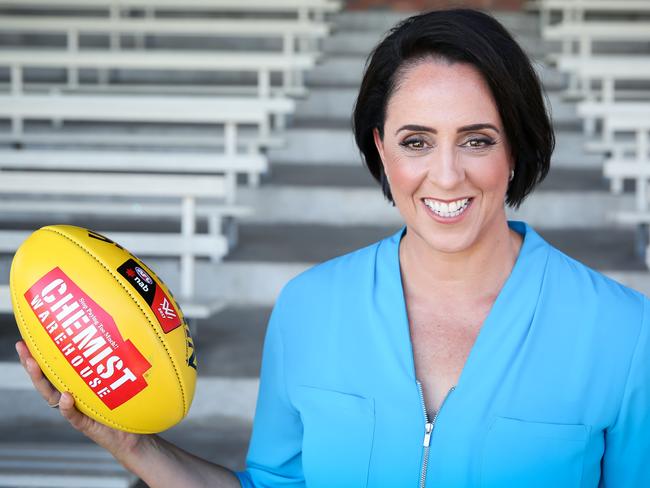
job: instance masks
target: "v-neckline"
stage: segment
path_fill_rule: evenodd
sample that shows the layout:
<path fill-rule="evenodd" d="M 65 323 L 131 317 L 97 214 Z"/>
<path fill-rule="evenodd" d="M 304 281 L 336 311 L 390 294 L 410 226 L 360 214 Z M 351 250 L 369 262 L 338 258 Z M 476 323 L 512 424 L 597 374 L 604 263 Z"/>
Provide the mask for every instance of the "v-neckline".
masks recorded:
<path fill-rule="evenodd" d="M 524 279 L 525 272 L 528 267 L 529 255 L 541 240 L 531 228 L 523 222 L 508 221 L 509 228 L 522 235 L 523 241 L 512 269 L 508 277 L 504 283 L 481 327 L 467 357 L 457 381 L 453 388 L 454 394 L 463 388 L 480 358 L 480 353 L 486 343 L 490 343 L 490 336 L 494 336 L 499 324 L 497 318 L 501 313 L 512 295 L 517 291 L 518 286 Z M 398 232 L 393 257 L 394 261 L 393 272 L 398 274 L 395 278 L 400 294 L 398 298 L 398 305 L 402 311 L 400 327 L 407 337 L 408 351 L 410 359 L 410 373 L 415 383 L 419 382 L 415 369 L 415 361 L 403 285 L 401 277 L 401 266 L 399 258 L 399 248 L 401 240 L 407 231 L 405 226 Z"/>

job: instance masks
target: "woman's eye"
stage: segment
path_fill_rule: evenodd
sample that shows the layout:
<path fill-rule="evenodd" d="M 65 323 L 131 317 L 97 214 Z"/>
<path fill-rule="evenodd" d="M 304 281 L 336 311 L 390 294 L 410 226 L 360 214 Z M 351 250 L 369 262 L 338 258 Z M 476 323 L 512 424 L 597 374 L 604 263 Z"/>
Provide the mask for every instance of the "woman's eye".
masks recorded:
<path fill-rule="evenodd" d="M 401 142 L 400 141 L 400 145 L 404 147 L 417 150 L 426 148 L 426 143 L 423 139 L 419 138 L 408 138 Z"/>
<path fill-rule="evenodd" d="M 482 149 L 495 144 L 495 143 L 492 139 L 483 137 L 474 137 L 466 140 L 462 145 L 474 149 Z"/>

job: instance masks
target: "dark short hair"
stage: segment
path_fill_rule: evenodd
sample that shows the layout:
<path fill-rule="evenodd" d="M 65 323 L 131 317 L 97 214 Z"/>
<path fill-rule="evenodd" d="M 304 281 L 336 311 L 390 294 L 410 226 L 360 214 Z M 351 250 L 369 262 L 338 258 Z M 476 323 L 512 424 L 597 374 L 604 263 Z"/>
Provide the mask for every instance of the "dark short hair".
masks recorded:
<path fill-rule="evenodd" d="M 452 9 L 424 13 L 407 18 L 393 27 L 370 54 L 354 109 L 352 122 L 356 143 L 371 174 L 381 185 L 386 198 L 394 203 L 373 137 L 373 130 L 377 128 L 382 139 L 388 100 L 395 89 L 402 69 L 412 63 L 432 57 L 471 64 L 481 73 L 491 91 L 500 115 L 515 164 L 515 177 L 509 184 L 505 202 L 516 209 L 538 183 L 547 175 L 555 142 L 552 126 L 546 108 L 541 83 L 526 54 L 502 25 L 490 15 L 470 9 Z"/>

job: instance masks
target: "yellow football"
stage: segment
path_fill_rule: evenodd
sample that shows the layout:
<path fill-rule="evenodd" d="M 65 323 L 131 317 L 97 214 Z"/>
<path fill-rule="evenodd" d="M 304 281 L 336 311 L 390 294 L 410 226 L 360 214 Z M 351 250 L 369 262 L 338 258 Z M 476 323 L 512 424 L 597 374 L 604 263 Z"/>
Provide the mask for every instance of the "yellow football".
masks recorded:
<path fill-rule="evenodd" d="M 188 412 L 193 398 L 196 381 L 196 358 L 188 326 L 170 291 L 151 269 L 118 244 L 92 230 L 66 225 L 52 225 L 40 229 L 31 234 L 17 250 L 11 265 L 10 284 L 13 309 L 20 332 L 33 356 L 49 380 L 58 390 L 71 392 L 80 411 L 103 424 L 125 431 L 137 433 L 161 432 L 179 422 Z"/>

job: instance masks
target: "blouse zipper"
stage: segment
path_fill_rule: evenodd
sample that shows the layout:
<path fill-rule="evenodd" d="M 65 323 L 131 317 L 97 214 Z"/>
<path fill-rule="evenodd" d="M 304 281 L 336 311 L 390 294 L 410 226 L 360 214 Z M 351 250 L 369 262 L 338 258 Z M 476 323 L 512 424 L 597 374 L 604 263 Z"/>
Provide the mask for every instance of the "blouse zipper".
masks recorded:
<path fill-rule="evenodd" d="M 418 388 L 420 396 L 421 404 L 425 420 L 425 430 L 423 442 L 423 458 L 421 470 L 419 488 L 425 488 L 428 466 L 428 462 L 430 446 L 430 441 L 437 417 L 448 396 L 456 387 L 451 387 L 443 400 L 439 409 L 434 415 L 433 419 L 430 422 L 424 399 L 423 390 L 421 383 L 417 381 Z"/>

